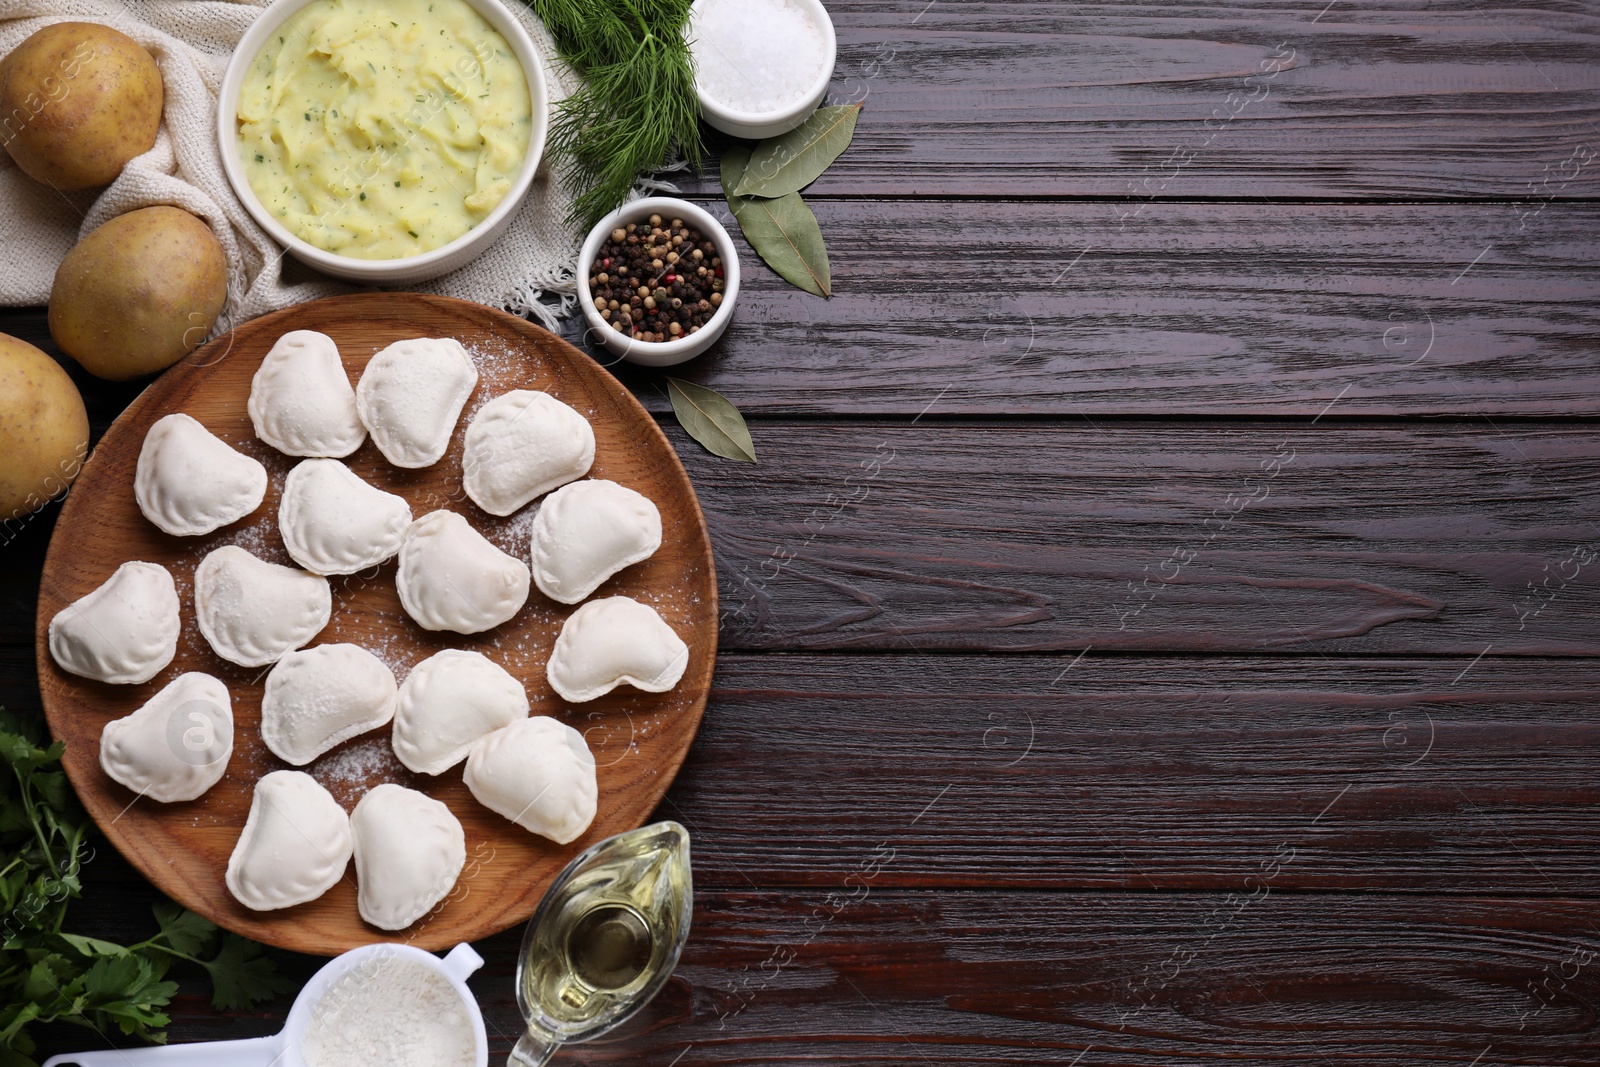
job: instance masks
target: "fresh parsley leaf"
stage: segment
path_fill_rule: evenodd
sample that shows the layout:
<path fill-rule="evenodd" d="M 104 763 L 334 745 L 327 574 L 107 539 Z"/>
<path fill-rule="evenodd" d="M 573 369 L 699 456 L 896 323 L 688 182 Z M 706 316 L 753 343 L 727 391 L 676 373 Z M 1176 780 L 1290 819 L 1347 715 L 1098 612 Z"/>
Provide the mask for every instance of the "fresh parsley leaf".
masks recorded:
<path fill-rule="evenodd" d="M 84 977 L 84 991 L 91 1013 L 96 1013 L 113 1023 L 125 1034 L 141 1033 L 145 1027 L 164 1027 L 171 1019 L 158 1008 L 166 1005 L 177 991 L 177 983 L 162 980 L 149 959 L 131 953 L 120 957 L 98 959 Z"/>
<path fill-rule="evenodd" d="M 262 946 L 240 936 L 229 933 L 224 935 L 221 950 L 212 961 L 201 961 L 209 973 L 213 984 L 213 1006 L 222 1011 L 242 1010 L 293 988 L 293 984 L 277 973 L 274 963 L 264 953 Z"/>
<path fill-rule="evenodd" d="M 35 962 L 22 983 L 21 995 L 26 1001 L 34 1003 L 46 1002 L 60 994 L 63 987 L 71 982 L 75 976 L 75 970 L 71 962 L 59 954 L 45 954 Z"/>
<path fill-rule="evenodd" d="M 0 711 L 0 935 L 0 1067 L 35 1067 L 30 1025 L 68 1022 L 110 1033 L 114 1029 L 139 1041 L 162 1042 L 169 1017 L 164 1010 L 178 989 L 165 975 L 178 959 L 208 969 L 214 984 L 214 1002 L 221 1008 L 243 1008 L 288 988 L 258 945 L 230 934 L 223 938 L 212 923 L 167 901 L 156 906 L 157 935 L 131 947 L 63 930 L 69 904 L 83 891 L 79 870 L 93 854 L 86 841 L 92 828 L 59 766 L 62 744 L 45 742 L 38 721 Z"/>
<path fill-rule="evenodd" d="M 126 947 L 102 940 L 73 934 L 62 933 L 58 936 L 85 956 L 109 958 L 128 955 L 130 950 Z"/>
<path fill-rule="evenodd" d="M 159 901 L 154 906 L 154 913 L 163 937 L 174 952 L 188 956 L 194 956 L 205 952 L 210 946 L 217 932 L 216 926 L 208 920 L 169 901 Z"/>

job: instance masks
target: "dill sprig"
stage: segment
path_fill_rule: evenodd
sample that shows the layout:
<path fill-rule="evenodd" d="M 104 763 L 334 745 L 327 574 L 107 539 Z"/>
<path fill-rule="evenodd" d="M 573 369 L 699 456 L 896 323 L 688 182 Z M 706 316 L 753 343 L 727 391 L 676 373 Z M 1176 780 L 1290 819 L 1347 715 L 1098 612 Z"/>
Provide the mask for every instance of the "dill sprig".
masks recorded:
<path fill-rule="evenodd" d="M 697 166 L 704 151 L 698 123 L 699 111 L 692 62 L 684 34 L 691 0 L 530 0 L 535 11 L 551 32 L 562 58 L 586 79 L 583 87 L 560 104 L 550 132 L 550 151 L 572 162 L 567 183 L 574 200 L 568 221 L 588 229 L 625 200 L 640 175 L 662 168 L 678 154 Z"/>

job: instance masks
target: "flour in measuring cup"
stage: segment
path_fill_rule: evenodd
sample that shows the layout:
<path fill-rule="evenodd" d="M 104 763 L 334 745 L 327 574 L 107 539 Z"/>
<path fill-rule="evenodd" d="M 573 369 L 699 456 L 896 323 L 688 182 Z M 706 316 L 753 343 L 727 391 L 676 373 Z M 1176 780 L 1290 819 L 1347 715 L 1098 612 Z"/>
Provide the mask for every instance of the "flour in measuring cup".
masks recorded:
<path fill-rule="evenodd" d="M 445 976 L 425 964 L 395 956 L 377 956 L 354 967 L 325 993 L 313 1008 L 301 1049 L 306 1067 L 472 1067 L 476 1060 L 475 1027 L 460 994 Z"/>

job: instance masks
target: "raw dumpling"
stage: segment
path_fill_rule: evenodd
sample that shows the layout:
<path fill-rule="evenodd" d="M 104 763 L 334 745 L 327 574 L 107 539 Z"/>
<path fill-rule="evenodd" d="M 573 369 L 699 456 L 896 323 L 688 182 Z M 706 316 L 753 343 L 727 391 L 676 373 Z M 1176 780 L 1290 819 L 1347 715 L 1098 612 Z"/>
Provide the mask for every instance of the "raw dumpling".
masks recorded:
<path fill-rule="evenodd" d="M 164 803 L 195 800 L 223 777 L 233 748 L 233 721 L 229 691 L 218 678 L 194 672 L 181 675 L 132 714 L 105 724 L 100 740 L 100 765 L 111 778 L 139 794 Z"/>
<path fill-rule="evenodd" d="M 367 435 L 356 408 L 356 399 L 333 339 L 315 331 L 303 330 L 286 333 L 273 345 L 254 376 L 247 408 L 258 438 L 286 455 L 313 457 L 344 457 L 355 451 Z"/>
<path fill-rule="evenodd" d="M 537 496 L 583 476 L 592 466 L 596 444 L 591 426 L 580 413 L 546 393 L 516 389 L 488 402 L 475 414 L 466 431 L 463 456 L 464 486 L 468 495 L 487 512 L 501 516 L 509 515 Z"/>
<path fill-rule="evenodd" d="M 464 782 L 480 803 L 524 828 L 562 845 L 584 834 L 596 815 L 598 791 L 595 760 L 582 734 L 553 718 L 541 716 L 519 720 L 481 739 L 472 748 L 464 774 Z"/>
<path fill-rule="evenodd" d="M 385 930 L 402 930 L 427 914 L 451 891 L 464 865 L 466 853 L 463 827 L 445 804 L 419 792 L 386 782 L 373 788 L 360 800 L 350 818 L 355 841 L 359 913 L 366 922 Z"/>
<path fill-rule="evenodd" d="M 341 879 L 354 850 L 350 817 L 325 788 L 305 772 L 282 770 L 266 774 L 257 781 L 248 818 L 227 866 L 225 881 L 233 896 L 247 907 L 259 912 L 280 909 L 317 899 Z"/>
<path fill-rule="evenodd" d="M 143 515 L 163 531 L 180 537 L 206 534 L 250 514 L 262 503 L 268 479 L 262 464 L 232 448 L 187 414 L 171 414 L 157 421 L 146 434 L 136 466 L 135 496 Z"/>
<path fill-rule="evenodd" d="M 286 653 L 267 675 L 261 707 L 261 735 L 269 750 L 287 762 L 300 767 L 348 739 L 385 725 L 394 716 L 397 688 L 392 672 L 380 659 L 355 644 L 338 643 Z"/>
<path fill-rule="evenodd" d="M 528 715 L 530 703 L 523 685 L 500 666 L 478 652 L 448 649 L 438 652 L 413 668 L 400 688 L 394 717 L 393 748 L 400 761 L 415 772 L 433 775 L 441 774 L 464 758 L 472 744 L 482 736 Z"/>
<path fill-rule="evenodd" d="M 658 509 L 646 496 L 608 480 L 584 480 L 561 487 L 541 503 L 533 522 L 530 545 L 533 577 L 540 591 L 553 600 L 573 605 L 587 598 L 604 582 L 623 569 L 650 557 L 661 546 L 662 528 Z"/>
<path fill-rule="evenodd" d="M 464 347 L 452 338 L 419 338 L 395 342 L 375 355 L 364 370 L 355 394 L 359 415 L 379 450 L 394 465 L 405 468 L 423 468 L 437 462 L 447 448 L 457 420 L 478 379 L 478 373 Z"/>
<path fill-rule="evenodd" d="M 404 609 L 423 629 L 448 630 L 468 634 L 490 629 L 512 618 L 526 602 L 531 584 L 527 565 L 497 548 L 469 525 L 461 515 L 440 509 L 421 517 L 410 526 L 401 545 L 396 583 Z"/>
<path fill-rule="evenodd" d="M 145 562 L 124 562 L 103 585 L 58 612 L 49 623 L 48 642 L 53 659 L 63 670 L 106 683 L 133 684 L 146 682 L 167 666 L 174 657 L 181 626 L 179 602 L 173 578 L 163 566 Z"/>
<path fill-rule="evenodd" d="M 689 648 L 652 608 L 624 595 L 586 602 L 564 624 L 547 663 L 547 676 L 553 688 L 564 700 L 575 703 L 595 699 L 624 682 L 647 692 L 665 692 L 677 684 L 686 668 Z"/>
<path fill-rule="evenodd" d="M 307 644 L 328 622 L 331 615 L 331 588 L 326 578 L 261 560 L 238 546 L 226 545 L 209 552 L 196 570 L 194 592 L 197 623 L 202 633 L 219 656 L 241 666 L 252 667 L 270 665 L 287 652 Z"/>
<path fill-rule="evenodd" d="M 396 554 L 412 517 L 409 505 L 402 497 L 379 490 L 353 473 L 345 464 L 335 459 L 311 459 L 297 465 L 288 475 L 279 508 L 279 528 L 291 558 L 316 575 L 352 574 L 383 562 Z"/>

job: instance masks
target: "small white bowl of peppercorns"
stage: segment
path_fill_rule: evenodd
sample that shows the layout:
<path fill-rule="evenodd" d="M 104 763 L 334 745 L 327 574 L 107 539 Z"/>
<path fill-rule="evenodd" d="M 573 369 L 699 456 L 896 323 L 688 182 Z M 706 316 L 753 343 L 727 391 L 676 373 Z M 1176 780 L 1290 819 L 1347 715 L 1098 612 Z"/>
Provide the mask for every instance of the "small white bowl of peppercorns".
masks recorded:
<path fill-rule="evenodd" d="M 677 198 L 655 197 L 629 202 L 599 222 L 589 234 L 579 254 L 580 300 L 593 337 L 613 352 L 634 363 L 666 367 L 683 362 L 705 351 L 720 337 L 730 321 L 739 286 L 738 259 L 731 239 L 723 226 L 703 208 Z"/>

